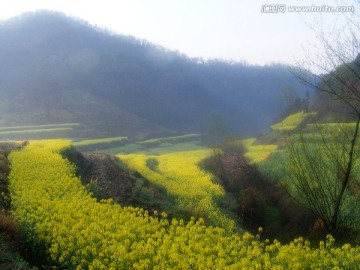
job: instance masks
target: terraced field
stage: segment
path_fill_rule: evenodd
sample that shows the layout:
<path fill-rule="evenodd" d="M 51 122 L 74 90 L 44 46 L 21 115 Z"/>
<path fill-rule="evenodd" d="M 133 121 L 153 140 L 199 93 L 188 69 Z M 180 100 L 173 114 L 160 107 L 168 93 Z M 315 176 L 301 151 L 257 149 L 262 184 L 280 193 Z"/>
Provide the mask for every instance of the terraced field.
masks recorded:
<path fill-rule="evenodd" d="M 73 134 L 72 134 L 74 130 L 80 125 L 77 123 L 65 123 L 61 124 L 36 125 L 20 126 L 14 126 L 0 127 L 0 140 L 22 140 L 52 138 L 71 138 Z"/>
<path fill-rule="evenodd" d="M 336 246 L 333 238 L 329 235 L 326 241 L 322 241 L 315 247 L 301 237 L 284 246 L 278 241 L 260 241 L 260 235 L 254 236 L 248 233 L 233 233 L 223 228 L 208 226 L 202 218 L 197 219 L 193 218 L 188 223 L 176 219 L 168 220 L 166 213 L 149 213 L 139 208 L 125 207 L 113 204 L 111 200 L 97 202 L 85 188 L 74 174 L 74 167 L 59 155 L 59 151 L 70 147 L 70 141 L 32 141 L 27 147 L 11 154 L 12 170 L 10 176 L 10 188 L 13 201 L 13 215 L 26 230 L 26 236 L 35 251 L 42 247 L 51 260 L 53 266 L 70 269 L 238 269 L 356 269 L 360 262 L 360 247 L 347 244 Z M 159 160 L 159 170 L 169 174 L 174 166 L 167 168 L 166 161 L 173 160 L 174 156 L 168 156 Z M 213 189 L 208 183 L 206 173 L 202 175 L 209 191 Z M 179 153 L 176 157 L 188 160 L 191 156 Z M 189 177 L 195 173 L 185 167 Z M 181 177 L 168 180 L 182 182 Z M 175 167 L 175 175 L 179 175 L 179 170 Z M 204 153 L 196 153 L 197 159 Z M 191 190 L 191 184 L 186 190 Z"/>
<path fill-rule="evenodd" d="M 75 141 L 71 144 L 76 147 L 79 151 L 94 151 L 107 149 L 117 147 L 126 144 L 126 142 L 128 138 L 126 137 L 112 137 L 108 138 L 104 138 L 94 139 Z"/>

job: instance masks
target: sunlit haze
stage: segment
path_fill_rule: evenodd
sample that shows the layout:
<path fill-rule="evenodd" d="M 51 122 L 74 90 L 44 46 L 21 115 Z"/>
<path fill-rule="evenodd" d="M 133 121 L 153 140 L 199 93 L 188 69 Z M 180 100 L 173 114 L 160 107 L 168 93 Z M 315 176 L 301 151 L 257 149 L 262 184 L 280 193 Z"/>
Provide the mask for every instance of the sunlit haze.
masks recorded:
<path fill-rule="evenodd" d="M 280 12 L 263 12 L 267 4 L 284 4 L 281 2 L 275 3 L 271 0 L 249 1 L 228 0 L 224 1 L 204 0 L 174 0 L 170 1 L 162 0 L 147 1 L 143 0 L 122 0 L 118 1 L 108 0 L 99 1 L 73 0 L 52 1 L 36 0 L 1 1 L 0 19 L 4 20 L 22 13 L 39 9 L 60 11 L 72 16 L 80 18 L 93 24 L 120 34 L 130 35 L 185 54 L 191 57 L 214 58 L 232 61 L 239 61 L 251 64 L 292 63 L 305 57 L 304 51 L 311 50 L 314 39 L 314 34 L 307 25 L 321 19 L 323 25 L 331 27 L 335 24 L 340 25 L 342 13 L 336 12 Z M 327 1 L 323 3 L 314 1 L 286 1 L 286 7 L 299 5 L 304 6 L 351 6 L 355 3 L 351 1 L 341 4 L 337 1 Z"/>

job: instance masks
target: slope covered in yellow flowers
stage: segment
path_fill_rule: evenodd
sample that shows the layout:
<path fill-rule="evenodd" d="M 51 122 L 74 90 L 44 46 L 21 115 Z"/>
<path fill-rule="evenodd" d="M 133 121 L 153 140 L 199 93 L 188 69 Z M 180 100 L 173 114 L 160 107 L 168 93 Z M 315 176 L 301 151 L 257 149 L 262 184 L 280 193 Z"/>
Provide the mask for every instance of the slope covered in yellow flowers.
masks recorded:
<path fill-rule="evenodd" d="M 209 156 L 209 150 L 194 150 L 196 151 L 176 152 L 156 156 L 141 154 L 119 155 L 117 156 L 127 164 L 130 168 L 139 172 L 150 181 L 165 188 L 169 195 L 175 197 L 175 202 L 178 208 L 185 212 L 190 213 L 195 216 L 204 218 L 210 224 L 224 228 L 230 231 L 235 229 L 236 226 L 234 221 L 226 215 L 221 212 L 216 201 L 226 200 L 226 195 L 222 186 L 218 184 L 213 183 L 212 179 L 212 175 L 199 168 L 198 163 Z M 151 168 L 147 164 L 148 161 L 153 161 L 157 163 L 157 168 Z"/>
<path fill-rule="evenodd" d="M 180 220 L 168 220 L 165 213 L 152 215 L 141 209 L 116 205 L 109 201 L 98 202 L 88 193 L 74 173 L 74 167 L 59 154 L 60 150 L 71 145 L 67 141 L 41 141 L 31 143 L 25 149 L 11 153 L 12 170 L 10 176 L 10 187 L 13 203 L 13 215 L 26 230 L 28 239 L 35 247 L 44 246 L 54 262 L 64 267 L 74 269 L 317 269 L 357 269 L 360 263 L 360 248 L 351 246 L 347 244 L 336 248 L 330 236 L 325 243 L 321 242 L 318 248 L 311 248 L 309 242 L 299 238 L 287 245 L 282 245 L 278 242 L 260 241 L 258 237 L 246 233 L 242 235 L 227 232 L 222 228 L 206 226 L 203 219 L 193 220 L 186 224 Z"/>

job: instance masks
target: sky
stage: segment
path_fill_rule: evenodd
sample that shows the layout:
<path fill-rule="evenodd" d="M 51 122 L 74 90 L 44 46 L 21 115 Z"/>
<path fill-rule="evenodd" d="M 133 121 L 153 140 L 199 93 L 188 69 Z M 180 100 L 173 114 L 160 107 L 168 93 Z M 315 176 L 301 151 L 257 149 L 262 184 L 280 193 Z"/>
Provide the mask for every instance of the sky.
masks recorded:
<path fill-rule="evenodd" d="M 307 57 L 307 51 L 312 50 L 316 41 L 314 32 L 308 27 L 321 20 L 321 25 L 329 29 L 335 26 L 341 28 L 343 15 L 339 12 L 290 12 L 289 8 L 296 6 L 314 6 L 319 7 L 324 5 L 333 7 L 344 6 L 353 6 L 356 13 L 360 11 L 356 9 L 355 0 L 343 1 L 330 0 L 324 1 L 310 0 L 184 0 L 41 0 L 0 0 L 0 20 L 4 20 L 28 11 L 43 10 L 55 10 L 84 20 L 92 24 L 119 34 L 130 35 L 187 55 L 191 57 L 200 57 L 206 59 L 219 59 L 261 65 L 277 63 L 293 64 Z"/>

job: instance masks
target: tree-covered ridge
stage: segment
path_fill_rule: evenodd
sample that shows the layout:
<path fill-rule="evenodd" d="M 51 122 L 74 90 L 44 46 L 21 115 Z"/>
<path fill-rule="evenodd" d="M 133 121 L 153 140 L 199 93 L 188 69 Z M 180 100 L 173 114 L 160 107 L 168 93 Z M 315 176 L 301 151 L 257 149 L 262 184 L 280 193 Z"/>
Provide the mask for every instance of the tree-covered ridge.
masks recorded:
<path fill-rule="evenodd" d="M 286 66 L 279 65 L 265 66 L 253 66 L 242 63 L 230 63 L 219 60 L 207 61 L 193 59 L 146 42 L 93 27 L 84 22 L 55 13 L 47 12 L 38 12 L 25 15 L 0 23 L 0 126 L 75 122 L 80 123 L 81 131 L 78 136 L 87 137 L 96 135 L 100 137 L 142 135 L 151 133 L 158 137 L 163 136 L 170 130 L 192 132 L 198 132 L 203 122 L 214 112 L 221 114 L 227 124 L 235 130 L 250 133 L 261 131 L 279 115 L 285 105 L 284 96 L 281 89 L 286 86 L 292 88 L 295 94 L 305 93 L 304 88 L 288 71 Z"/>

